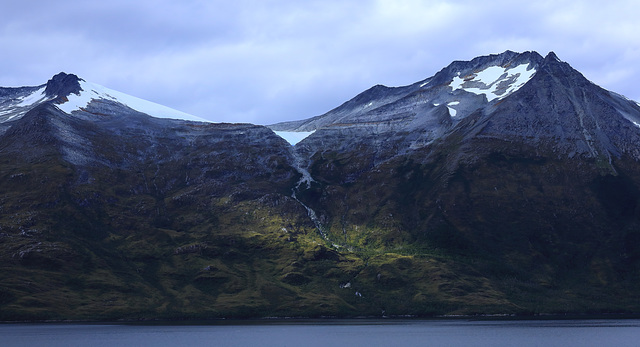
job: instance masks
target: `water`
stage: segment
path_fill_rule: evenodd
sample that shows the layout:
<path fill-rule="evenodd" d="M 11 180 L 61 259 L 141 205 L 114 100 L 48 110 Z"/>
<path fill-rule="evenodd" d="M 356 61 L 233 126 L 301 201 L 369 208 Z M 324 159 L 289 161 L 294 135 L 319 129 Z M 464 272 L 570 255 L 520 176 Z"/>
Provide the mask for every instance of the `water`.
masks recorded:
<path fill-rule="evenodd" d="M 293 321 L 228 323 L 211 325 L 128 325 L 106 324 L 12 324 L 0 325 L 0 346 L 6 346 L 306 346 L 338 347 L 342 346 L 514 346 L 640 346 L 640 320 L 564 320 L 508 321 L 430 320 L 323 320 L 319 321 Z"/>

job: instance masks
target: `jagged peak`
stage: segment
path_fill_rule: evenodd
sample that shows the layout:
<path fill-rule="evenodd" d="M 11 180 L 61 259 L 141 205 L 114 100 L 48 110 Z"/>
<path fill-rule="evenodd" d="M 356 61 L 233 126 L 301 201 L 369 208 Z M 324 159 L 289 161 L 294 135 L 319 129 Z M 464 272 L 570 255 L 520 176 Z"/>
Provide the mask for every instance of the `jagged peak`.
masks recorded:
<path fill-rule="evenodd" d="M 527 62 L 537 64 L 541 62 L 543 58 L 540 54 L 534 51 L 527 51 L 520 53 L 508 50 L 501 53 L 479 56 L 469 61 L 454 61 L 450 66 L 460 67 L 461 66 L 468 66 L 472 68 L 477 68 L 490 65 L 497 65 L 501 66 L 516 63 L 522 63 Z"/>
<path fill-rule="evenodd" d="M 565 78 L 570 76 L 577 77 L 585 82 L 592 83 L 585 78 L 582 73 L 575 69 L 568 63 L 559 59 L 557 55 L 551 50 L 545 57 L 540 67 L 540 70 L 557 77 L 564 76 Z"/>
<path fill-rule="evenodd" d="M 559 68 L 563 70 L 574 70 L 569 63 L 566 62 L 561 60 L 553 51 L 550 51 L 544 58 L 544 59 L 541 65 L 544 66 L 552 66 L 556 68 Z"/>
<path fill-rule="evenodd" d="M 553 51 L 550 51 L 544 59 L 545 61 L 546 62 L 554 60 L 553 61 L 561 62 L 561 61 Z"/>
<path fill-rule="evenodd" d="M 45 95 L 49 97 L 65 97 L 71 94 L 79 94 L 82 89 L 80 85 L 80 81 L 84 81 L 74 74 L 68 74 L 64 72 L 60 72 L 54 76 L 47 82 L 45 90 Z"/>

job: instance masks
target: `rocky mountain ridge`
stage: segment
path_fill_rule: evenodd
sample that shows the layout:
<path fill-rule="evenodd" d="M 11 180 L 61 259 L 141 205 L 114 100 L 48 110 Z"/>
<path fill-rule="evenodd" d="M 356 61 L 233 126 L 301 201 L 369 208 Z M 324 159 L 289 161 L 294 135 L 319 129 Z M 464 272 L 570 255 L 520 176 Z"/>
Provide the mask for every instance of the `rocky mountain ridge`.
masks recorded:
<path fill-rule="evenodd" d="M 304 120 L 274 124 L 269 128 L 282 131 L 316 131 L 304 144 L 322 149 L 322 145 L 313 146 L 314 139 L 324 137 L 319 143 L 325 143 L 328 138 L 356 131 L 365 134 L 387 134 L 380 137 L 397 137 L 399 133 L 407 133 L 405 141 L 412 148 L 423 146 L 441 138 L 468 117 L 482 118 L 482 136 L 531 138 L 537 141 L 547 138 L 559 139 L 569 154 L 586 153 L 591 156 L 597 155 L 596 145 L 603 152 L 619 153 L 637 148 L 636 136 L 640 111 L 638 103 L 597 87 L 551 52 L 544 58 L 535 52 L 517 53 L 508 51 L 501 54 L 475 58 L 468 62 L 454 62 L 433 76 L 408 86 L 394 88 L 375 86 L 323 115 Z M 629 142 L 612 140 L 621 136 L 616 131 L 630 132 L 624 136 Z M 363 136 L 359 134 L 350 137 L 357 142 Z M 617 123 L 605 130 L 611 120 Z M 581 95 L 569 94 L 577 89 Z M 519 94 L 512 98 L 507 98 L 513 93 Z M 565 115 L 575 114 L 576 119 Z M 586 109 L 580 107 L 587 102 Z"/>
<path fill-rule="evenodd" d="M 197 319 L 222 317 L 432 315 L 450 314 L 637 313 L 640 309 L 640 171 L 638 145 L 640 134 L 640 105 L 597 86 L 550 52 L 545 58 L 534 52 L 509 52 L 454 62 L 429 78 L 404 87 L 375 86 L 319 117 L 268 126 L 197 122 L 197 118 L 91 84 L 74 75 L 59 74 L 43 86 L 0 89 L 0 274 L 0 320 L 91 319 Z M 271 130 L 313 133 L 293 147 Z"/>

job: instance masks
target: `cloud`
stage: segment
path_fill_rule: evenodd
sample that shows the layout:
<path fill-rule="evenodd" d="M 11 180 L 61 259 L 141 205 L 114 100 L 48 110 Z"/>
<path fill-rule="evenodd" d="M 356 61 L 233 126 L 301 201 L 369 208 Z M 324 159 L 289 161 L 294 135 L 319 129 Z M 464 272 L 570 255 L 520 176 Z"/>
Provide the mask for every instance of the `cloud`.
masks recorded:
<path fill-rule="evenodd" d="M 543 55 L 552 50 L 596 83 L 637 100 L 640 94 L 634 86 L 640 74 L 636 63 L 640 57 L 640 42 L 634 38 L 640 26 L 634 17 L 640 9 L 636 1 L 617 1 L 615 6 L 602 6 L 601 2 L 563 0 L 526 2 L 502 1 L 439 1 L 399 0 L 339 1 L 241 0 L 237 1 L 159 0 L 91 2 L 83 1 L 24 1 L 6 0 L 0 13 L 0 45 L 3 49 L 3 63 L 0 67 L 0 86 L 39 85 L 59 71 L 73 72 L 93 82 L 216 121 L 268 123 L 311 117 L 327 111 L 375 84 L 404 85 L 429 77 L 454 60 L 467 60 L 479 55 L 498 53 L 508 49 L 517 51 L 536 50 Z"/>

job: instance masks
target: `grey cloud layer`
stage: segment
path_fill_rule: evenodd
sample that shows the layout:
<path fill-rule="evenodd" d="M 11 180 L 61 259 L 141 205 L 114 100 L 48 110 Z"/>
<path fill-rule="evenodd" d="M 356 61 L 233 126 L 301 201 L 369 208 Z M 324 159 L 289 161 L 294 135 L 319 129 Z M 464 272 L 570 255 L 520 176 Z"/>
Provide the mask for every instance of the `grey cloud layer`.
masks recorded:
<path fill-rule="evenodd" d="M 74 73 L 93 82 L 216 121 L 267 123 L 309 117 L 325 112 L 374 84 L 403 85 L 428 77 L 453 60 L 463 60 L 508 49 L 517 51 L 536 50 L 543 54 L 552 50 L 596 83 L 636 100 L 640 99 L 640 92 L 634 87 L 640 75 L 636 62 L 640 57 L 640 41 L 634 37 L 640 27 L 635 17 L 640 8 L 635 1 L 614 1 L 606 7 L 595 1 L 540 1 L 532 2 L 502 1 L 256 1 L 125 1 L 91 2 L 87 1 L 29 2 L 9 0 L 0 5 L 0 45 L 3 49 L 3 62 L 0 66 L 0 85 L 33 85 L 42 83 L 59 71 Z"/>

